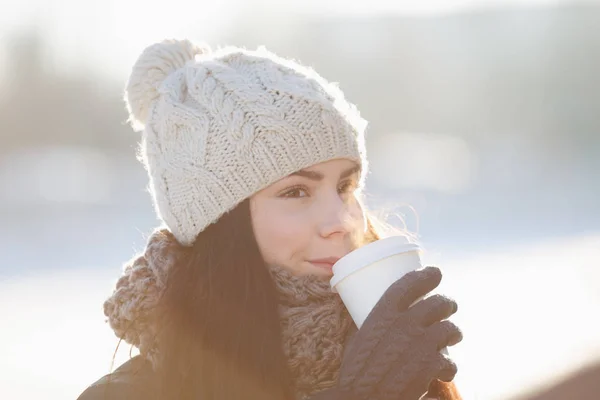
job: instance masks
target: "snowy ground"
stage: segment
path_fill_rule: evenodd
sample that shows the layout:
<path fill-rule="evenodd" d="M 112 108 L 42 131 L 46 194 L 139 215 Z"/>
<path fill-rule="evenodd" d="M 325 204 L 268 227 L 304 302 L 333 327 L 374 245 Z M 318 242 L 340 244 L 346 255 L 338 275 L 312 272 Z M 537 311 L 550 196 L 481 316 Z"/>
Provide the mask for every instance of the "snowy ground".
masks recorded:
<path fill-rule="evenodd" d="M 465 341 L 451 351 L 461 368 L 457 380 L 466 399 L 501 400 L 548 383 L 566 373 L 600 357 L 600 321 L 593 317 L 600 306 L 600 233 L 516 245 L 499 252 L 479 252 L 473 248 L 470 256 L 454 256 L 430 248 L 424 262 L 440 265 L 447 272 L 441 291 L 459 300 L 460 308 L 455 320 L 465 332 Z M 90 265 L 80 269 L 51 270 L 9 277 L 0 282 L 0 314 L 2 322 L 0 333 L 0 399 L 74 399 L 90 383 L 109 371 L 117 340 L 104 322 L 101 305 L 120 272 L 120 266 Z M 116 361 L 121 362 L 128 357 L 128 347 L 122 346 Z"/>

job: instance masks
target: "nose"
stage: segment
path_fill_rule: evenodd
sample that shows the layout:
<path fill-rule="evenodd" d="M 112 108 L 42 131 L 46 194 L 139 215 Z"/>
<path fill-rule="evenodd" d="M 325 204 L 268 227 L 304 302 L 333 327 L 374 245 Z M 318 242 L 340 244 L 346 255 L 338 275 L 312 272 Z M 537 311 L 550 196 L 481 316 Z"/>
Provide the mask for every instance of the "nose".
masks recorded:
<path fill-rule="evenodd" d="M 342 238 L 346 237 L 349 233 L 353 232 L 357 223 L 354 218 L 350 209 L 351 205 L 344 201 L 337 195 L 329 199 L 321 208 L 322 213 L 320 218 L 321 222 L 319 229 L 321 237 L 330 238 L 338 237 Z"/>

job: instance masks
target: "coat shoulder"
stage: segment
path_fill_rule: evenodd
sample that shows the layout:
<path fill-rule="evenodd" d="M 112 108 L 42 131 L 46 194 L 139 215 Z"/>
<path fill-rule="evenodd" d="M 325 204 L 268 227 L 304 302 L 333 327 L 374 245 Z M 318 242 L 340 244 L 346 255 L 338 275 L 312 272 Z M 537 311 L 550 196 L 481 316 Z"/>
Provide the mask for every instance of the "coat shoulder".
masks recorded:
<path fill-rule="evenodd" d="M 136 356 L 126 362 L 113 372 L 104 376 L 85 389 L 76 400 L 134 400 L 149 399 L 155 393 L 152 389 L 152 380 L 153 371 L 150 363 L 139 356 Z"/>

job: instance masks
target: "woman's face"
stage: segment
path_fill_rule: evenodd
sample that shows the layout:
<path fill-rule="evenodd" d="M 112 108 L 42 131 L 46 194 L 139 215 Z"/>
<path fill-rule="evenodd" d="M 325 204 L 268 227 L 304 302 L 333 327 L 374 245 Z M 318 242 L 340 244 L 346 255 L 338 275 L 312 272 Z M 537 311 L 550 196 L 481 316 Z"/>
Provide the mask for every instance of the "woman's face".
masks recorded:
<path fill-rule="evenodd" d="M 356 195 L 360 171 L 357 163 L 346 159 L 337 159 L 315 165 L 297 172 L 286 177 L 250 197 L 250 206 L 254 233 L 263 258 L 268 265 L 276 265 L 287 269 L 296 275 L 317 275 L 326 278 L 332 276 L 332 267 L 336 260 L 349 253 L 362 238 L 366 229 L 366 218 Z"/>

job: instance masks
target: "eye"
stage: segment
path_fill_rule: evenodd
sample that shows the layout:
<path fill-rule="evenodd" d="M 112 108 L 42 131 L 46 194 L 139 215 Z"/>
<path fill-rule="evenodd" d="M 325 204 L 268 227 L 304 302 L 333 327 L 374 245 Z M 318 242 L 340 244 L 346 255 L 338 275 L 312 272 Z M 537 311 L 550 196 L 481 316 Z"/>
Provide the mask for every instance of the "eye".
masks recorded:
<path fill-rule="evenodd" d="M 278 197 L 287 198 L 302 198 L 307 197 L 309 196 L 308 191 L 306 188 L 302 187 L 294 187 L 286 190 Z"/>
<path fill-rule="evenodd" d="M 343 182 L 342 183 L 338 188 L 338 193 L 342 194 L 354 192 L 357 188 L 357 184 L 355 180 L 348 180 Z"/>

